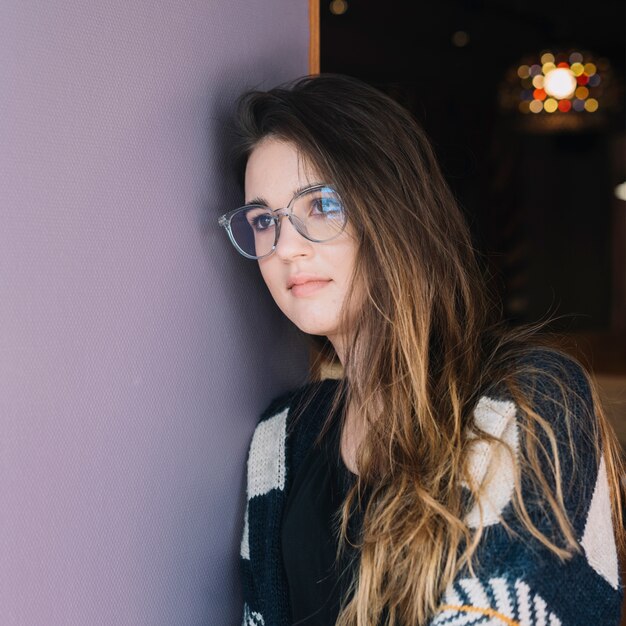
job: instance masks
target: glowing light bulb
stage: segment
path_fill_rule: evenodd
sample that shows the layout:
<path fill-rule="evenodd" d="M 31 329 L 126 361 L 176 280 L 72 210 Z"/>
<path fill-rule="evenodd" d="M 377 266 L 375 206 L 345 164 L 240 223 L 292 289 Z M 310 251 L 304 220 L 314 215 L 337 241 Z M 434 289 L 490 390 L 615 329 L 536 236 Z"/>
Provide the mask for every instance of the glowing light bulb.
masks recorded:
<path fill-rule="evenodd" d="M 452 38 L 452 43 L 457 47 L 464 47 L 469 43 L 470 39 L 469 34 L 465 31 L 460 30 L 453 33 Z"/>
<path fill-rule="evenodd" d="M 330 11 L 335 15 L 341 15 L 346 12 L 348 8 L 348 4 L 346 0 L 333 0 L 330 4 Z"/>
<path fill-rule="evenodd" d="M 595 74 L 597 70 L 596 65 L 592 63 L 586 63 L 584 66 L 584 72 L 587 76 L 591 76 Z"/>
<path fill-rule="evenodd" d="M 570 69 L 562 68 L 558 68 L 548 72 L 544 79 L 544 89 L 547 94 L 559 99 L 570 98 L 575 90 L 577 85 L 576 78 Z"/>
<path fill-rule="evenodd" d="M 580 76 L 584 71 L 584 67 L 581 62 L 577 62 L 572 64 L 570 68 L 575 76 Z"/>
<path fill-rule="evenodd" d="M 543 103 L 544 107 L 544 110 L 549 113 L 553 113 L 557 110 L 558 106 L 557 102 L 554 98 L 549 98 Z"/>
<path fill-rule="evenodd" d="M 589 91 L 586 87 L 582 86 L 580 86 L 575 90 L 575 94 L 576 98 L 583 100 L 587 98 L 589 95 Z"/>

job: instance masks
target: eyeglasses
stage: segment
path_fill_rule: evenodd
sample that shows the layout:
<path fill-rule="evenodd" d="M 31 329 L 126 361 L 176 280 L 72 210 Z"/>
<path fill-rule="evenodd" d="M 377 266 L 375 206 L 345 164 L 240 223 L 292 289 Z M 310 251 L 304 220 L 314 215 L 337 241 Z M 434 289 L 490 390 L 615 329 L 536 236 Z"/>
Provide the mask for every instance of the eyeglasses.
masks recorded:
<path fill-rule="evenodd" d="M 321 243 L 335 239 L 344 229 L 347 221 L 342 203 L 336 191 L 326 184 L 317 184 L 302 190 L 293 197 L 286 208 L 280 208 L 273 210 L 262 204 L 251 204 L 240 207 L 221 216 L 218 221 L 219 225 L 225 228 L 230 239 L 237 251 L 247 258 L 260 259 L 270 255 L 276 248 L 280 233 L 280 216 L 286 216 L 297 231 L 309 241 Z"/>

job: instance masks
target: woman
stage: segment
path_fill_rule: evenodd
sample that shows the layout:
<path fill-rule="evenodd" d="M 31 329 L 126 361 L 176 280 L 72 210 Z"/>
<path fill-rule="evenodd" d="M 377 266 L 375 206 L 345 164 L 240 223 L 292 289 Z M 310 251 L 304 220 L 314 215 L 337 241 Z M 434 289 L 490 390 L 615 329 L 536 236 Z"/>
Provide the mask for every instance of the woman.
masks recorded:
<path fill-rule="evenodd" d="M 327 625 L 353 626 L 445 624 L 537 625 L 618 624 L 621 596 L 616 545 L 624 546 L 620 493 L 622 470 L 618 445 L 604 417 L 588 374 L 573 360 L 538 343 L 531 330 L 508 330 L 494 318 L 496 308 L 488 299 L 465 222 L 441 175 L 426 137 L 406 110 L 378 91 L 348 76 L 325 75 L 304 78 L 282 88 L 244 93 L 238 104 L 238 170 L 245 189 L 245 205 L 219 218 L 239 253 L 257 261 L 263 278 L 278 306 L 293 323 L 315 340 L 322 361 L 340 367 L 340 379 L 313 380 L 274 401 L 263 414 L 250 444 L 246 510 L 241 548 L 245 625 Z"/>

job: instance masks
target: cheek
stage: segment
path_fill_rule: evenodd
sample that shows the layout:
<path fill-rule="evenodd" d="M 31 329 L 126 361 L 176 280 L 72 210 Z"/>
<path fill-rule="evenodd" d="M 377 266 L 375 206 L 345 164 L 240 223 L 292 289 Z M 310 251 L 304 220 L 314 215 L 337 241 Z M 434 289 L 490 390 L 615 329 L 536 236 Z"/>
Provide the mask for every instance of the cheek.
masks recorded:
<path fill-rule="evenodd" d="M 352 281 L 353 277 L 352 275 L 357 263 L 356 258 L 356 253 L 353 246 L 349 245 L 344 247 L 340 252 L 333 260 L 333 264 L 336 269 L 337 280 L 341 281 L 343 289 L 346 289 Z"/>

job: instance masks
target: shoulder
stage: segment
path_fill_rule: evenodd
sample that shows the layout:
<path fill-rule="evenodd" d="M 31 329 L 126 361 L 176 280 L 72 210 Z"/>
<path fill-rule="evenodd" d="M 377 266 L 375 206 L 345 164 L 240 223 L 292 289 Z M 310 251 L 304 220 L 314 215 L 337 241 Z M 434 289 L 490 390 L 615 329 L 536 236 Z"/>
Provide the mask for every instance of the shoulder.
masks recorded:
<path fill-rule="evenodd" d="M 469 528 L 483 528 L 475 573 L 464 572 L 448 589 L 434 624 L 462 624 L 471 615 L 483 614 L 483 623 L 562 624 L 617 623 L 622 594 L 611 510 L 611 492 L 597 428 L 597 419 L 588 374 L 576 361 L 557 351 L 539 349 L 521 356 L 512 366 L 509 381 L 499 381 L 486 388 L 476 404 L 473 416 L 476 429 L 470 439 L 468 450 L 469 477 L 480 487 L 466 518 Z M 567 516 L 577 547 L 569 558 L 562 559 L 520 521 L 520 509 L 526 521 L 558 547 L 565 547 L 554 504 Z M 478 438 L 478 431 L 486 433 L 488 438 Z"/>
<path fill-rule="evenodd" d="M 590 377 L 582 365 L 573 358 L 557 350 L 542 347 L 529 350 L 512 361 L 500 380 L 494 381 L 481 393 L 474 412 L 474 425 L 496 437 L 514 422 L 519 434 L 518 440 L 524 453 L 530 440 L 540 445 L 547 455 L 555 442 L 568 443 L 569 453 L 564 446 L 558 446 L 564 462 L 568 456 L 573 463 L 590 455 L 599 460 L 600 435 L 595 401 Z"/>
<path fill-rule="evenodd" d="M 310 381 L 298 387 L 289 390 L 273 398 L 261 413 L 255 431 L 269 428 L 267 422 L 271 423 L 288 422 L 288 418 L 296 417 L 298 412 L 321 413 L 336 390 L 339 381 L 334 379 L 324 379 L 320 381 Z"/>
<path fill-rule="evenodd" d="M 585 506 L 590 502 L 594 482 L 590 482 L 601 470 L 601 435 L 589 378 L 583 367 L 573 359 L 557 351 L 541 348 L 524 354 L 512 365 L 506 378 L 493 384 L 481 394 L 475 406 L 468 436 L 469 473 L 472 479 L 482 485 L 491 480 L 493 493 L 508 503 L 511 499 L 515 482 L 518 476 L 526 497 L 538 503 L 546 494 L 551 493 L 562 499 L 562 503 L 575 524 L 581 523 Z M 495 510 L 491 520 L 495 523 Z"/>
<path fill-rule="evenodd" d="M 542 349 L 523 355 L 513 366 L 509 378 L 487 389 L 477 402 L 468 434 L 467 479 L 477 497 L 465 518 L 471 528 L 495 526 L 503 521 L 524 535 L 529 523 L 555 545 L 571 544 L 573 539 L 569 527 L 579 541 L 586 535 L 611 525 L 610 491 L 599 418 L 588 376 L 583 368 L 573 359 L 556 351 Z"/>
<path fill-rule="evenodd" d="M 481 489 L 483 497 L 470 509 L 467 520 L 470 527 L 497 527 L 504 519 L 513 529 L 520 530 L 518 513 L 511 505 L 517 499 L 515 486 L 518 479 L 525 513 L 534 526 L 553 541 L 560 535 L 555 507 L 560 508 L 568 519 L 574 534 L 593 569 L 615 588 L 617 584 L 617 559 L 613 534 L 609 483 L 598 414 L 588 374 L 578 362 L 562 353 L 542 348 L 521 357 L 514 365 L 511 381 L 494 385 L 481 395 L 474 409 L 474 432 L 469 435 L 468 467 L 469 475 Z M 487 439 L 477 438 L 476 433 L 487 433 Z"/>
<path fill-rule="evenodd" d="M 587 372 L 577 360 L 559 350 L 543 347 L 536 347 L 519 354 L 516 358 L 510 359 L 506 369 L 506 375 L 505 379 L 490 382 L 484 393 L 490 396 L 511 398 L 510 384 L 512 383 L 528 398 L 532 400 L 551 399 L 562 399 L 562 395 L 579 396 L 584 400 L 590 400 L 589 378 Z"/>
<path fill-rule="evenodd" d="M 473 413 L 473 425 L 495 437 L 499 437 L 510 424 L 514 423 L 527 434 L 531 434 L 541 439 L 541 431 L 551 432 L 558 438 L 563 435 L 585 434 L 585 440 L 598 438 L 596 407 L 589 374 L 575 359 L 559 351 L 546 348 L 535 348 L 520 355 L 503 369 L 499 379 L 490 381 L 479 394 Z"/>
<path fill-rule="evenodd" d="M 262 412 L 251 439 L 248 456 L 248 497 L 265 494 L 273 489 L 284 489 L 285 485 L 286 470 L 290 460 L 287 451 L 287 440 L 292 437 L 293 430 L 294 448 L 303 439 L 307 440 L 316 432 L 318 424 L 323 417 L 324 412 L 321 407 L 325 406 L 337 385 L 337 381 L 326 379 L 322 381 L 310 382 L 281 394 L 273 399 Z"/>
<path fill-rule="evenodd" d="M 304 385 L 298 388 L 292 389 L 274 397 L 262 412 L 253 433 L 249 447 L 247 481 L 248 499 L 267 493 L 274 489 L 283 489 L 285 481 L 285 443 L 287 428 L 287 418 L 290 408 L 306 390 L 309 385 Z"/>

